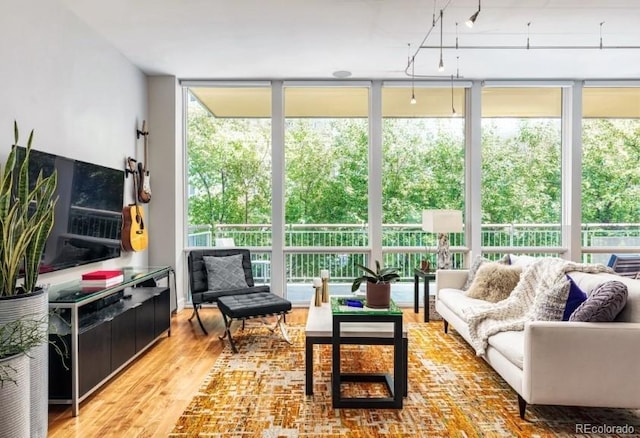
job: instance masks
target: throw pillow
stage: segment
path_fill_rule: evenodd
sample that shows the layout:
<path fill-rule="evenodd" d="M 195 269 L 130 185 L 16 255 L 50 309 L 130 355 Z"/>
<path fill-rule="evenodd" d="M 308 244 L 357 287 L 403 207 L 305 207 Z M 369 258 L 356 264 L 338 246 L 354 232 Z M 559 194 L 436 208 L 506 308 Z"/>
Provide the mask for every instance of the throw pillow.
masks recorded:
<path fill-rule="evenodd" d="M 570 285 L 569 293 L 564 311 L 562 321 L 568 321 L 571 315 L 587 298 L 587 294 L 581 290 L 571 277 L 567 275 Z"/>
<path fill-rule="evenodd" d="M 478 270 L 482 265 L 492 261 L 482 256 L 477 256 L 469 269 L 466 281 L 462 288 L 463 291 L 467 291 L 471 285 L 476 275 Z M 508 255 L 506 255 L 496 262 L 505 265 L 510 265 L 510 260 Z"/>
<path fill-rule="evenodd" d="M 612 322 L 626 304 L 628 292 L 626 285 L 619 281 L 610 281 L 597 286 L 588 297 L 570 316 L 569 321 L 598 322 Z"/>
<path fill-rule="evenodd" d="M 497 302 L 507 298 L 519 282 L 522 271 L 522 267 L 517 266 L 505 265 L 495 262 L 489 262 L 481 265 L 477 272 L 473 281 L 466 293 L 467 296 L 491 302 Z"/>
<path fill-rule="evenodd" d="M 463 291 L 467 291 L 470 287 L 476 275 L 479 268 L 485 263 L 489 262 L 489 260 L 481 256 L 477 256 L 474 260 L 472 264 L 469 269 L 466 281 L 462 288 Z"/>
<path fill-rule="evenodd" d="M 239 289 L 248 287 L 245 276 L 244 270 L 242 265 L 243 257 L 242 253 L 236 255 L 219 257 L 209 256 L 203 256 L 204 261 L 207 273 L 208 290 L 214 291 L 219 290 Z"/>
<path fill-rule="evenodd" d="M 525 255 L 521 255 L 517 256 L 518 255 L 511 254 L 509 257 L 510 263 L 511 265 L 515 265 L 519 266 L 526 267 L 539 260 L 541 259 L 538 257 L 534 257 Z"/>

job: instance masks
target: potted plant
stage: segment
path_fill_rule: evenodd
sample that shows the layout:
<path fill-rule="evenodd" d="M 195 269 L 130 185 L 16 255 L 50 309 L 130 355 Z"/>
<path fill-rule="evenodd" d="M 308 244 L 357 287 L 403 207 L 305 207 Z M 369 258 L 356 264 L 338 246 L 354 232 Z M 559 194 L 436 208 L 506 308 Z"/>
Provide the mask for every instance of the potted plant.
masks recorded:
<path fill-rule="evenodd" d="M 39 267 L 45 243 L 53 226 L 57 177 L 55 172 L 45 178 L 41 171 L 35 182 L 29 182 L 29 156 L 33 139 L 33 130 L 28 138 L 24 159 L 19 163 L 17 146 L 19 138 L 17 123 L 14 122 L 14 144 L 4 165 L 0 165 L 0 405 L 12 407 L 0 411 L 0 436 L 23 436 L 26 430 L 26 436 L 47 436 L 48 384 L 48 297 L 46 291 L 37 286 Z M 20 419 L 14 404 L 25 403 L 15 400 L 17 393 L 28 394 L 28 409 L 26 419 Z M 26 384 L 22 380 L 22 363 L 28 364 Z"/>
<path fill-rule="evenodd" d="M 389 307 L 390 301 L 390 287 L 392 282 L 396 282 L 400 277 L 398 273 L 399 268 L 393 267 L 382 268 L 379 261 L 376 260 L 376 270 L 374 271 L 360 264 L 356 264 L 357 267 L 364 271 L 363 275 L 354 279 L 351 290 L 354 292 L 359 289 L 360 285 L 365 281 L 367 286 L 366 295 L 366 303 L 367 307 L 376 308 L 385 308 Z"/>

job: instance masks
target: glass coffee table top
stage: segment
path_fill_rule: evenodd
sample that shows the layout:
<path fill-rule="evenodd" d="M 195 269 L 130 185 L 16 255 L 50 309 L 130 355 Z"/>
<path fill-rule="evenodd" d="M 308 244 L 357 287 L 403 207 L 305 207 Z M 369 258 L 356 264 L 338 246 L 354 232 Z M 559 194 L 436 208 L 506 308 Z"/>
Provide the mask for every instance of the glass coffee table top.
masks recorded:
<path fill-rule="evenodd" d="M 397 306 L 393 300 L 390 300 L 390 306 L 387 308 L 371 308 L 366 306 L 366 298 L 354 296 L 352 297 L 331 297 L 331 308 L 332 314 L 347 315 L 365 314 L 366 315 L 374 315 L 378 314 L 383 315 L 395 315 L 402 314 L 402 310 Z M 361 307 L 348 305 L 352 302 L 356 302 L 360 303 Z"/>

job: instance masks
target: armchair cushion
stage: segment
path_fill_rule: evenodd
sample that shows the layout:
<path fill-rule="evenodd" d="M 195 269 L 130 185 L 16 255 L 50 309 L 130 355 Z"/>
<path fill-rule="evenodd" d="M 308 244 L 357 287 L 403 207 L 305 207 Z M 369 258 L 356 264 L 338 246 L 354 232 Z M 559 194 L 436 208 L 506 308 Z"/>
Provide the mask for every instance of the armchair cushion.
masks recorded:
<path fill-rule="evenodd" d="M 245 274 L 242 263 L 243 259 L 243 254 L 218 257 L 212 256 L 203 256 L 207 274 L 208 291 L 215 291 L 246 288 L 248 286 L 245 278 Z"/>
<path fill-rule="evenodd" d="M 235 289 L 212 291 L 208 291 L 200 292 L 192 294 L 192 300 L 194 304 L 211 303 L 217 302 L 218 298 L 223 296 L 234 295 L 245 295 L 260 292 L 270 292 L 270 287 L 267 285 L 263 286 L 246 287 Z"/>

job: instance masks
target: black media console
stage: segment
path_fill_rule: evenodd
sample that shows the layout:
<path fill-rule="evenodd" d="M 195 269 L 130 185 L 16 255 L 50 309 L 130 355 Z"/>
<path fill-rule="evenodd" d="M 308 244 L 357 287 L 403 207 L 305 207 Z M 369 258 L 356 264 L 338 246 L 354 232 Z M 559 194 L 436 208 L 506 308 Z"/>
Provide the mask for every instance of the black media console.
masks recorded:
<path fill-rule="evenodd" d="M 145 286 L 168 277 L 172 270 L 168 267 L 151 268 L 124 268 L 125 279 L 122 283 L 101 290 L 83 291 L 79 281 L 57 285 L 51 288 L 49 300 L 51 312 L 50 323 L 50 342 L 69 352 L 64 365 L 62 359 L 56 351 L 54 345 L 50 345 L 49 362 L 49 402 L 57 404 L 71 404 L 74 417 L 79 414 L 79 402 L 87 397 L 155 343 L 166 332 L 170 337 L 170 317 L 171 313 L 170 288 L 167 280 L 167 286 Z"/>

